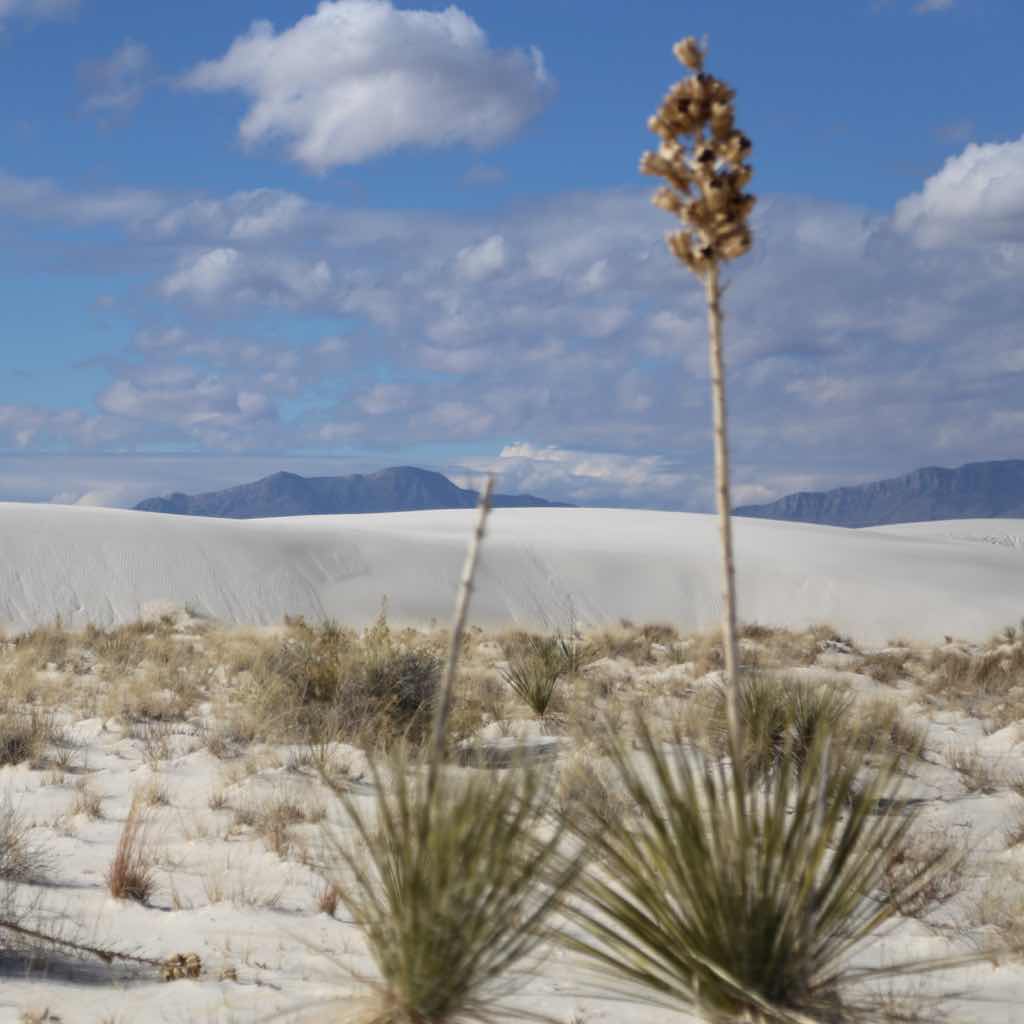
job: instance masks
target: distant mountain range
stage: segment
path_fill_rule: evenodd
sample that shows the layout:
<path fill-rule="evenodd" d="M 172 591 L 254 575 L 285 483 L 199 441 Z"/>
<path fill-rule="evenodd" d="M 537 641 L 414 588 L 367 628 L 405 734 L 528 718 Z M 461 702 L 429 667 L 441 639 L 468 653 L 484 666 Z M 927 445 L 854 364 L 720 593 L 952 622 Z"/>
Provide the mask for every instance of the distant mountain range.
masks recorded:
<path fill-rule="evenodd" d="M 442 474 L 411 467 L 394 467 L 374 473 L 334 477 L 303 477 L 289 472 L 279 472 L 254 482 L 217 491 L 193 495 L 178 493 L 144 500 L 135 506 L 135 510 L 185 515 L 243 519 L 309 515 L 371 513 L 440 509 L 473 508 L 478 500 L 478 491 L 460 488 Z M 494 494 L 492 501 L 493 507 L 573 507 L 564 503 L 547 501 L 530 495 Z"/>
<path fill-rule="evenodd" d="M 821 492 L 802 492 L 789 495 L 769 504 L 743 506 L 734 509 L 734 515 L 739 516 L 849 527 L 865 527 L 897 523 L 970 518 L 1024 518 L 1024 459 L 968 463 L 956 469 L 926 467 L 899 477 Z"/>

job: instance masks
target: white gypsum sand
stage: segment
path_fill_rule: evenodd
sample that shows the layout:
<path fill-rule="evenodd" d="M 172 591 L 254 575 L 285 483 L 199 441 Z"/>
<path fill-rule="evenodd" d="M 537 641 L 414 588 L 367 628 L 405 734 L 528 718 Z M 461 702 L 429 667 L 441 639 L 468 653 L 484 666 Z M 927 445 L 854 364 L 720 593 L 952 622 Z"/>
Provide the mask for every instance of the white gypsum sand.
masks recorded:
<path fill-rule="evenodd" d="M 16 902 L 33 908 L 25 920 L 60 925 L 64 936 L 157 960 L 194 952 L 202 964 L 201 976 L 164 983 L 154 967 L 69 961 L 59 954 L 33 972 L 1 942 L 0 1023 L 60 1018 L 67 1024 L 146 1020 L 190 1021 L 337 1020 L 352 1010 L 353 973 L 373 976 L 364 941 L 340 907 L 333 916 L 323 906 L 321 814 L 346 835 L 345 819 L 308 759 L 313 750 L 301 743 L 237 741 L 229 753 L 211 743 L 230 701 L 248 699 L 239 654 L 272 649 L 282 640 L 279 629 L 227 634 L 178 614 L 153 625 L 150 635 L 126 630 L 123 648 L 100 648 L 101 636 L 65 636 L 64 654 L 51 654 L 45 634 L 23 645 L 0 644 L 0 670 L 23 706 L 28 694 L 66 730 L 33 759 L 0 767 L 0 795 L 22 814 L 24 839 L 50 854 L 41 880 L 16 886 Z M 857 702 L 853 716 L 876 716 L 879 699 L 923 728 L 924 750 L 905 759 L 905 796 L 917 801 L 923 855 L 937 842 L 965 850 L 967 863 L 858 958 L 860 963 L 956 955 L 1019 941 L 1024 904 L 1024 745 L 1018 724 L 1000 725 L 997 718 L 1008 676 L 999 663 L 1024 664 L 1024 639 L 1017 635 L 979 651 L 964 645 L 873 654 L 821 634 L 777 635 L 762 631 L 741 641 L 745 653 L 793 678 L 835 687 Z M 674 642 L 660 631 L 658 644 L 635 646 L 635 656 L 601 656 L 607 641 L 596 635 L 580 680 L 565 689 L 564 727 L 544 730 L 544 745 L 558 750 L 557 760 L 545 762 L 555 774 L 582 769 L 589 780 L 601 777 L 601 760 L 578 736 L 592 713 L 617 702 L 624 721 L 634 701 L 644 700 L 669 722 L 715 685 L 699 666 L 706 636 Z M 921 1016 L 893 1018 L 939 1021 L 938 1008 L 974 1024 L 1014 1022 L 1024 996 L 1024 964 L 1005 949 L 986 962 L 905 985 Z M 631 1024 L 693 1019 L 601 995 L 567 953 L 546 947 L 538 962 L 520 978 L 514 1006 L 558 1020 L 621 1020 Z M 145 806 L 155 886 L 147 905 L 110 897 L 104 879 L 136 793 Z M 501 677 L 502 649 L 493 634 L 472 634 L 465 654 L 462 698 Z M 499 719 L 471 727 L 486 745 L 541 733 L 525 707 L 510 696 Z M 970 716 L 947 672 L 960 665 L 987 665 L 990 699 Z M 349 776 L 356 799 L 372 811 L 364 754 L 338 742 L 322 753 Z M 177 678 L 196 688 L 168 719 L 161 693 Z M 883 685 L 871 677 L 892 658 L 900 659 L 899 677 Z M 151 681 L 152 674 L 180 648 L 180 669 Z M 340 1002 L 301 1017 L 286 1011 L 332 998 Z M 622 641 L 641 637 L 640 628 L 620 631 Z M 916 999 L 941 994 L 938 1007 Z M 292 629 L 290 643 L 302 643 L 301 630 Z M 1008 713 L 1019 719 L 1022 696 Z M 969 998 L 944 995 L 962 989 Z"/>
<path fill-rule="evenodd" d="M 474 512 L 467 510 L 236 521 L 170 516 L 122 510 L 0 503 L 0 625 L 14 632 L 60 619 L 69 627 L 124 623 L 167 601 L 229 623 L 270 625 L 290 613 L 360 625 L 373 620 L 385 598 L 391 622 L 420 626 L 448 620 Z M 825 621 L 865 643 L 881 643 L 894 636 L 935 643 L 947 634 L 980 641 L 1024 612 L 1024 520 L 971 520 L 858 530 L 738 518 L 734 522 L 741 621 L 800 628 Z M 481 626 L 564 626 L 571 613 L 586 627 L 629 620 L 670 622 L 683 630 L 712 628 L 721 618 L 716 520 L 708 515 L 597 509 L 501 509 L 493 512 L 470 619 Z"/>

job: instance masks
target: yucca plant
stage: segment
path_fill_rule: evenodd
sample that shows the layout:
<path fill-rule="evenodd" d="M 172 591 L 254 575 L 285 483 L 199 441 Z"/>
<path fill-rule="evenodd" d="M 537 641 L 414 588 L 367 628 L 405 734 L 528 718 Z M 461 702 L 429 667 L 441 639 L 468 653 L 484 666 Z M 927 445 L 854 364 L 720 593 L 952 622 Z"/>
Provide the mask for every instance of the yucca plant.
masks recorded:
<path fill-rule="evenodd" d="M 745 672 L 736 684 L 735 695 L 738 722 L 742 735 L 741 760 L 749 780 L 764 779 L 785 764 L 799 771 L 806 764 L 811 751 L 819 736 L 830 736 L 833 740 L 834 753 L 837 745 L 846 748 L 846 743 L 837 744 L 841 726 L 847 718 L 853 703 L 852 698 L 840 690 L 799 680 L 791 681 L 758 672 Z M 729 686 L 721 686 L 718 691 L 714 717 L 714 748 L 721 752 L 728 752 L 729 736 L 727 709 L 729 698 Z"/>
<path fill-rule="evenodd" d="M 886 971 L 854 968 L 850 959 L 925 883 L 937 865 L 924 860 L 899 879 L 900 892 L 883 901 L 877 897 L 894 849 L 905 839 L 914 818 L 892 810 L 896 777 L 884 768 L 868 781 L 858 781 L 854 767 L 833 757 L 826 728 L 813 742 L 802 771 L 776 770 L 764 784 L 753 784 L 724 759 L 713 764 L 680 744 L 666 750 L 641 719 L 637 726 L 638 754 L 619 741 L 611 744 L 611 755 L 628 798 L 638 811 L 628 828 L 587 830 L 584 837 L 601 867 L 581 880 L 578 899 L 566 911 L 577 928 L 561 940 L 631 992 L 673 1008 L 693 1011 L 709 1021 L 760 1024 L 805 1024 L 868 1019 L 871 1007 L 861 985 Z M 890 967 L 888 974 L 922 968 Z M 743 755 L 733 747 L 733 764 Z"/>
<path fill-rule="evenodd" d="M 395 756 L 388 765 L 389 786 L 385 786 L 380 769 L 373 768 L 378 794 L 371 811 L 363 810 L 350 794 L 340 793 L 359 842 L 351 846 L 337 840 L 333 845 L 344 870 L 329 878 L 356 924 L 363 930 L 379 974 L 371 1019 L 382 1023 L 433 1024 L 453 1020 L 490 1019 L 514 980 L 514 973 L 550 935 L 551 913 L 562 904 L 576 870 L 560 853 L 563 829 L 549 827 L 550 790 L 535 770 L 523 766 L 495 777 L 491 772 L 459 777 L 441 771 L 431 789 L 427 772 L 410 774 L 408 762 Z"/>
<path fill-rule="evenodd" d="M 563 646 L 563 639 L 559 637 L 530 637 L 524 644 L 510 653 L 507 666 L 501 670 L 502 678 L 522 701 L 527 704 L 538 718 L 544 718 L 548 711 L 559 681 L 572 664 Z"/>
<path fill-rule="evenodd" d="M 563 901 L 577 870 L 562 848 L 564 826 L 551 826 L 550 793 L 535 770 L 521 764 L 502 774 L 452 775 L 443 765 L 457 664 L 493 482 L 490 478 L 482 493 L 477 524 L 469 546 L 454 613 L 448 656 L 425 765 L 410 765 L 400 747 L 387 764 L 387 771 L 371 763 L 377 796 L 368 810 L 328 776 L 323 776 L 342 801 L 357 842 L 350 846 L 327 833 L 341 869 L 325 872 L 343 904 L 364 933 L 380 977 L 370 983 L 376 994 L 369 1019 L 382 1024 L 444 1024 L 449 1021 L 488 1018 L 502 997 L 514 972 L 548 936 L 550 915 Z"/>

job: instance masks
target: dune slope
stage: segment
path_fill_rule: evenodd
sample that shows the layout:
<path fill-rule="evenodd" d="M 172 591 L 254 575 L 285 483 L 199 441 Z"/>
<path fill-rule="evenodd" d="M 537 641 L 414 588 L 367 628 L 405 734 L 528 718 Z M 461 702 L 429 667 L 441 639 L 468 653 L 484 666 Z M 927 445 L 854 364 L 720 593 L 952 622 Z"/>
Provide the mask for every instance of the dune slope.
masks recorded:
<path fill-rule="evenodd" d="M 467 510 L 235 521 L 64 506 L 0 503 L 0 624 L 14 632 L 61 618 L 70 627 L 127 622 L 164 602 L 186 604 L 225 622 L 267 624 L 289 613 L 359 625 L 373 619 L 386 597 L 391 621 L 420 626 L 449 616 L 474 512 Z M 735 522 L 741 619 L 793 627 L 824 621 L 875 644 L 896 636 L 928 642 L 949 634 L 975 640 L 1019 619 L 1024 609 L 1024 520 L 964 520 L 855 531 L 812 525 L 743 519 Z M 705 515 L 601 509 L 500 509 L 492 515 L 471 619 L 481 625 L 564 626 L 571 606 L 580 624 L 594 626 L 624 617 L 637 621 L 670 621 L 686 631 L 713 626 L 720 612 L 717 520 Z"/>

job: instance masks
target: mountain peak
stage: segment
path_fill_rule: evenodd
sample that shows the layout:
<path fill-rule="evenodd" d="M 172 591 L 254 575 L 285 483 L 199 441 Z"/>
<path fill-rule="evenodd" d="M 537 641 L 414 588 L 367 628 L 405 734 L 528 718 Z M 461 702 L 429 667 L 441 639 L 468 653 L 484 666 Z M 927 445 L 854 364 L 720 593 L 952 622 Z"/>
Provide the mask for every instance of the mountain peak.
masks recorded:
<path fill-rule="evenodd" d="M 463 508 L 473 508 L 479 499 L 477 491 L 460 488 L 441 473 L 410 466 L 397 466 L 371 473 L 334 477 L 304 477 L 285 471 L 279 471 L 252 483 L 197 495 L 175 494 L 145 500 L 135 506 L 136 510 L 188 515 L 243 519 L 325 514 L 347 514 Z M 563 505 L 528 495 L 496 495 L 491 499 L 494 507 L 548 507 Z"/>
<path fill-rule="evenodd" d="M 968 463 L 954 469 L 935 466 L 923 467 L 901 476 L 822 492 L 797 492 L 766 504 L 736 507 L 732 514 L 739 516 L 822 524 L 857 528 L 907 522 L 970 518 L 1024 518 L 1024 459 Z"/>

